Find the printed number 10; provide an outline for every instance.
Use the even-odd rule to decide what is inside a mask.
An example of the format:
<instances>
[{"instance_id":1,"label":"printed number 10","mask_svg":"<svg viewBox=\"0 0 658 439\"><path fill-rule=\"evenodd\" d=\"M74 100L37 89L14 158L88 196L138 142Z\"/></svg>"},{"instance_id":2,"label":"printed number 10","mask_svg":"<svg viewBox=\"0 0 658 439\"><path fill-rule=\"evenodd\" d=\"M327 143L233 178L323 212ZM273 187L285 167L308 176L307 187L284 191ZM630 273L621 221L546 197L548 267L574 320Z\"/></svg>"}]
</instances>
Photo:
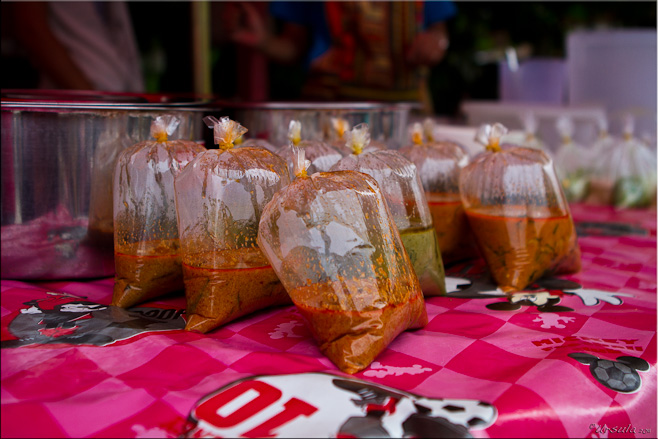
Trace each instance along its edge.
<instances>
[{"instance_id":1,"label":"printed number 10","mask_svg":"<svg viewBox=\"0 0 658 439\"><path fill-rule=\"evenodd\" d=\"M255 415L280 399L283 394L279 389L261 381L244 381L233 387L212 397L198 406L196 411L198 419L202 419L215 427L224 429L234 427ZM300 416L309 416L319 409L303 401L293 397L283 404L283 410L242 435L246 437L275 437L273 431L284 424L291 421ZM237 400L249 400L225 415L223 415L221 410Z\"/></svg>"}]
</instances>

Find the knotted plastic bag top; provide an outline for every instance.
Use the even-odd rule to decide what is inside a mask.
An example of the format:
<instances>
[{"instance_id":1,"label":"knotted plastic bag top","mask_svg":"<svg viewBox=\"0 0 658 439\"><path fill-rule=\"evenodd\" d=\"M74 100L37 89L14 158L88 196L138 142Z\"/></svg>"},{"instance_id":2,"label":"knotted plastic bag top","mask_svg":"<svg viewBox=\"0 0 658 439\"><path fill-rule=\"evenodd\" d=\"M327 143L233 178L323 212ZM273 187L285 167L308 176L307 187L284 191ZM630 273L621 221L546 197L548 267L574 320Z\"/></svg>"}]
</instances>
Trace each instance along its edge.
<instances>
[{"instance_id":1,"label":"knotted plastic bag top","mask_svg":"<svg viewBox=\"0 0 658 439\"><path fill-rule=\"evenodd\" d=\"M347 156L353 153L352 145L349 138L351 126L347 119L336 117L332 117L329 119L330 123L330 128L327 135L327 142L344 156ZM363 152L367 152L377 150L384 150L388 148L385 142L376 140L371 138L368 144Z\"/></svg>"},{"instance_id":2,"label":"knotted plastic bag top","mask_svg":"<svg viewBox=\"0 0 658 439\"><path fill-rule=\"evenodd\" d=\"M278 150L278 154L287 161L291 175L294 175L292 167L293 167L294 154L293 147L304 148L306 158L311 163L307 171L310 174L317 172L327 172L342 156L341 152L322 140L318 140L302 139L301 130L302 132L302 123L296 120L292 120L289 125L288 136L288 143Z\"/></svg>"}]
</instances>

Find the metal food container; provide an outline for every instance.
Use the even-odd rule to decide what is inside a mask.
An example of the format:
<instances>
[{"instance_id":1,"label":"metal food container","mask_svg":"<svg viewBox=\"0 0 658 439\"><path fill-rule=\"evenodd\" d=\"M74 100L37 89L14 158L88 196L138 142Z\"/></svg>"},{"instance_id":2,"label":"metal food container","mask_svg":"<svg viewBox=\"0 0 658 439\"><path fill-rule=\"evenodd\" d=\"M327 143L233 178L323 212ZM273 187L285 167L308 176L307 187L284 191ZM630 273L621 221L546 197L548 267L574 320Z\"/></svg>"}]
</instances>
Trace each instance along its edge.
<instances>
[{"instance_id":1,"label":"metal food container","mask_svg":"<svg viewBox=\"0 0 658 439\"><path fill-rule=\"evenodd\" d=\"M405 102L395 103L365 102L274 102L252 103L227 103L219 103L227 114L250 131L244 137L265 139L278 148L287 143L288 128L291 120L299 120L302 125L302 138L308 140L322 140L327 138L327 131L331 129L331 118L339 117L347 120L351 127L361 123L367 123L370 129L371 139L386 142L389 148L396 149L404 142L410 112L419 105Z\"/></svg>"},{"instance_id":2,"label":"metal food container","mask_svg":"<svg viewBox=\"0 0 658 439\"><path fill-rule=\"evenodd\" d=\"M138 142L149 138L151 122L159 115L174 114L182 121L173 137L207 143L207 129L202 120L205 115L217 112L217 107L207 100L161 95L138 95L130 94L25 90L2 90L2 120L1 149L2 153L1 252L1 279L51 280L106 277L114 274L112 198L112 177L116 159L122 150Z\"/></svg>"}]
</instances>

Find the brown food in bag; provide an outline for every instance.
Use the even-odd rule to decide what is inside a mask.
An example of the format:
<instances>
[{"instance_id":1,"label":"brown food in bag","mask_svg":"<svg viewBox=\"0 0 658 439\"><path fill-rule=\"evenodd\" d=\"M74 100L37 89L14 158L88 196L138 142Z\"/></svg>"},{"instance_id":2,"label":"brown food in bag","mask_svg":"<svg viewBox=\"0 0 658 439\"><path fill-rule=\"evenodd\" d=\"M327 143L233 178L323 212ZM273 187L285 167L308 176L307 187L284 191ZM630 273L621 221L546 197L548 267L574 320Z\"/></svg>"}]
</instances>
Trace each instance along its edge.
<instances>
[{"instance_id":1,"label":"brown food in bag","mask_svg":"<svg viewBox=\"0 0 658 439\"><path fill-rule=\"evenodd\" d=\"M272 306L292 304L290 298L266 259L258 249L247 249L233 252L225 251L233 256L223 254L223 258L232 259L239 258L249 260L247 268L203 268L211 266L238 266L235 262L219 265L208 260L218 256L214 253L196 254L191 256L189 262L182 264L187 302L187 322L185 329L205 333L239 317Z\"/></svg>"}]
</instances>

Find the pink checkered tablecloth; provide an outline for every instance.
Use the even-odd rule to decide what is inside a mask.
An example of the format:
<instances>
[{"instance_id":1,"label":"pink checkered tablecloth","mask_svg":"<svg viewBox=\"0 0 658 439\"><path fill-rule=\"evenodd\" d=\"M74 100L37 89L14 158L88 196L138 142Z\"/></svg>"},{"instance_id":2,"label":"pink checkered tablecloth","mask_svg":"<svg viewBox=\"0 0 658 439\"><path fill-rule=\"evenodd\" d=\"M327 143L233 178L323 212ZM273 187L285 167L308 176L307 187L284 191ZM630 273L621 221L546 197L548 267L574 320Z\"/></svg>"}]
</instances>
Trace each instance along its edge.
<instances>
[{"instance_id":1,"label":"pink checkered tablecloth","mask_svg":"<svg viewBox=\"0 0 658 439\"><path fill-rule=\"evenodd\" d=\"M391 404L379 406L381 431L395 437L394 415L403 411L401 395L416 398L415 407L431 407L438 401L449 426L461 425L460 435L479 437L656 437L656 209L616 211L610 208L576 205L571 207L578 229L583 265L581 273L541 281L511 302L490 284L481 260L447 267L447 296L426 299L429 323L424 329L404 332L365 370L351 377L342 373L321 354L294 306L279 307L250 315L205 335L183 331L185 301L182 296L161 299L127 310L110 307L113 280L30 282L1 280L2 347L1 352L1 437L182 437L202 415L230 423L224 438L248 433L240 428L251 415L239 410L265 398L254 389L275 389L282 398L290 396L286 376L304 387L296 398L298 415L273 417L249 434L312 437L326 437L323 420L313 420L330 384L326 376L344 378L339 385L349 389L352 377L380 389L396 389L397 413ZM339 437L358 437L345 423ZM313 421L317 430L300 430L304 420ZM191 430L190 436L204 437L211 429ZM233 388L233 393L207 398L220 390Z\"/></svg>"}]
</instances>

